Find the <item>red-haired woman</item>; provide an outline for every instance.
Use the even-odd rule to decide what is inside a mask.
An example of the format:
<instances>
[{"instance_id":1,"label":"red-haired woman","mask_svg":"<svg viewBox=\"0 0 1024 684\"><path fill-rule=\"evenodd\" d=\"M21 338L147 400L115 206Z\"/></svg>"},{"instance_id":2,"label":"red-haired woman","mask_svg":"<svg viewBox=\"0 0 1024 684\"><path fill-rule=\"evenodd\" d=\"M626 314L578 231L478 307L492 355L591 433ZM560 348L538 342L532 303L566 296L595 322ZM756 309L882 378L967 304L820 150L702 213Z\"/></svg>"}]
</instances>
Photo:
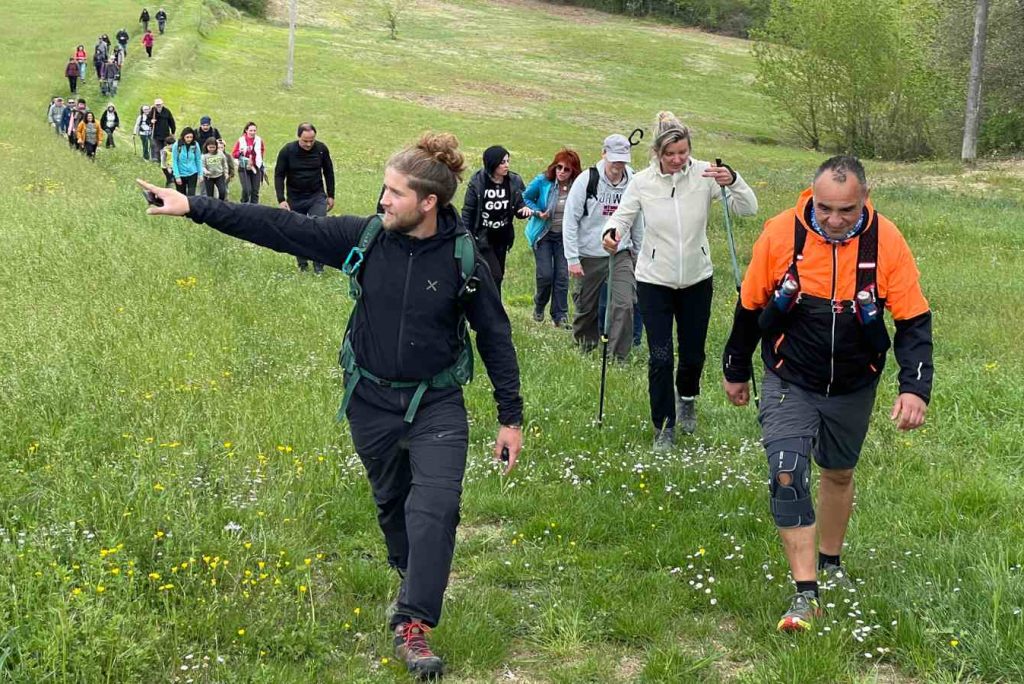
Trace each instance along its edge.
<instances>
[{"instance_id":1,"label":"red-haired woman","mask_svg":"<svg viewBox=\"0 0 1024 684\"><path fill-rule=\"evenodd\" d=\"M550 316L557 327L565 327L568 322L568 268L562 245L562 220L567 194L574 180L581 172L581 162L577 152L563 147L545 171L539 174L530 182L523 195L525 203L534 212L525 229L526 237L535 256L536 266L536 292L534 298L534 319L541 323L544 319L544 311L550 299Z\"/></svg>"}]
</instances>

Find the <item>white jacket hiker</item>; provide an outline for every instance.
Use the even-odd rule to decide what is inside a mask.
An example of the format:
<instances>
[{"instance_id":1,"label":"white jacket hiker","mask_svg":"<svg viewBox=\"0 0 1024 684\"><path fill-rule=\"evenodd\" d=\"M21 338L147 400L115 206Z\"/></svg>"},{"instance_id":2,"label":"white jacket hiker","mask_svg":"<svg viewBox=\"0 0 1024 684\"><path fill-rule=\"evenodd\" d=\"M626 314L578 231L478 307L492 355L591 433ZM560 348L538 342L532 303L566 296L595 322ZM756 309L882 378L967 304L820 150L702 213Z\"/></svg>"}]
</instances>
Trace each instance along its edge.
<instances>
[{"instance_id":1,"label":"white jacket hiker","mask_svg":"<svg viewBox=\"0 0 1024 684\"><path fill-rule=\"evenodd\" d=\"M701 175L711 166L710 162L693 159L679 171L670 175L661 172L659 162L656 158L647 168L636 174L628 185L617 210L608 220L604 230L616 229L621 237L620 250L624 244L640 245L636 271L636 281L676 288L685 288L712 276L712 264L706 229L710 203L721 198L720 185L712 178ZM753 191L737 172L735 182L726 188L729 210L737 215L749 216L757 213L758 203Z\"/></svg>"}]
</instances>

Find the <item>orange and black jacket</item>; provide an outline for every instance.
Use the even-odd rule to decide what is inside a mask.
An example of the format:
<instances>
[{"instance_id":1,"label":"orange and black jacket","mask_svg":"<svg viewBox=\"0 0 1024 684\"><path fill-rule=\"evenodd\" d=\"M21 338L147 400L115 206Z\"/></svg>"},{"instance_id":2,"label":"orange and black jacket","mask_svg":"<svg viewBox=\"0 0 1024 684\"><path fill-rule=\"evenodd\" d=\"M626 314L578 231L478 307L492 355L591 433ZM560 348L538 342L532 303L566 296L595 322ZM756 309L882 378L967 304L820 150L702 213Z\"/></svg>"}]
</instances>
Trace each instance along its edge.
<instances>
[{"instance_id":1,"label":"orange and black jacket","mask_svg":"<svg viewBox=\"0 0 1024 684\"><path fill-rule=\"evenodd\" d=\"M811 189L803 192L796 206L767 221L753 249L753 257L743 282L732 329L723 357L724 378L732 382L748 382L752 371L751 357L760 339L765 367L794 385L830 396L852 392L873 383L883 371L886 351L869 342L852 303L867 277L879 308L888 309L895 324L894 353L899 366L899 392L914 394L929 402L933 378L931 312L919 285L919 273L911 250L895 225L866 204L864 230L844 242L830 243L810 228ZM773 294L787 271L796 275L801 289L796 303L786 315L781 328L770 331L763 330L758 320L763 309L772 305ZM876 258L862 261L861 241L878 239ZM800 240L804 243L799 255L793 253ZM889 344L887 332L882 328L886 349Z\"/></svg>"}]
</instances>

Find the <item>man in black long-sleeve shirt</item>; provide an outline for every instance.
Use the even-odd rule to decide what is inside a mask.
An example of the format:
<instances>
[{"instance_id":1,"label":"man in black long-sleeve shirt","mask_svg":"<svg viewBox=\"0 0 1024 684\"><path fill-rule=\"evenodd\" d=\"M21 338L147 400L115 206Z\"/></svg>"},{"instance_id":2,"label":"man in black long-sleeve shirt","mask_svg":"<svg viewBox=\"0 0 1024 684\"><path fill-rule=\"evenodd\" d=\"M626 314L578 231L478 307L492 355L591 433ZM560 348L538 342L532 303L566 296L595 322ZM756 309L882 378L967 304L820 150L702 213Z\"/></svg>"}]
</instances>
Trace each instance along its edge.
<instances>
[{"instance_id":1,"label":"man in black long-sleeve shirt","mask_svg":"<svg viewBox=\"0 0 1024 684\"><path fill-rule=\"evenodd\" d=\"M366 227L382 219L375 217L316 217L250 204L230 204L203 197L189 197L139 181L164 204L149 208L149 214L187 215L224 233L279 251L341 268L359 262L353 287L359 291L343 345L347 406L343 403L355 448L367 470L390 560L403 579L389 624L394 631L396 653L412 672L424 677L440 675L444 664L430 650L424 637L439 620L452 559L468 445L468 423L460 386L442 380L456 367L464 349L463 317L476 333L476 344L493 386L500 425L494 451L495 459L508 457L506 473L515 465L522 445L522 401L519 391L519 371L509 322L490 274L451 203L464 162L455 136L427 134L417 144L393 155L385 169L382 229L370 243L361 245ZM468 246L474 269L468 275L464 247Z\"/></svg>"},{"instance_id":2,"label":"man in black long-sleeve shirt","mask_svg":"<svg viewBox=\"0 0 1024 684\"><path fill-rule=\"evenodd\" d=\"M301 123L297 131L298 139L287 144L280 150L275 168L275 187L279 204L283 208L313 217L324 217L333 208L335 199L335 181L333 164L328 147L323 143L316 140L316 128L310 123ZM296 259L301 272L308 270L308 260L300 256ZM314 273L322 273L324 264L314 260Z\"/></svg>"}]
</instances>

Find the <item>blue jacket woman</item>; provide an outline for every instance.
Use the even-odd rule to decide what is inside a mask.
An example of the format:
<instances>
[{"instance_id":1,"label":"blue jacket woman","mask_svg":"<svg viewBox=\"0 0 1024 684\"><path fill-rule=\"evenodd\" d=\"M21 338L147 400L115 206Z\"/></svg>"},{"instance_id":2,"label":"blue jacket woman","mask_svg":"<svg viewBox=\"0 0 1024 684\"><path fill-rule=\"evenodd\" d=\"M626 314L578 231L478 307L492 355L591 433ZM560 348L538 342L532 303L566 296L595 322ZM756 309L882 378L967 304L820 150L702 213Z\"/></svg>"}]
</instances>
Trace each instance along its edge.
<instances>
[{"instance_id":1,"label":"blue jacket woman","mask_svg":"<svg viewBox=\"0 0 1024 684\"><path fill-rule=\"evenodd\" d=\"M533 212L525 230L527 240L534 253L536 265L536 290L534 298L534 320L541 323L545 317L544 311L550 300L550 314L555 326L564 327L568 321L568 268L562 244L562 218L569 189L581 170L581 164L578 154L572 150L563 148L555 156L548 168L533 179L523 193L524 202Z\"/></svg>"}]
</instances>

